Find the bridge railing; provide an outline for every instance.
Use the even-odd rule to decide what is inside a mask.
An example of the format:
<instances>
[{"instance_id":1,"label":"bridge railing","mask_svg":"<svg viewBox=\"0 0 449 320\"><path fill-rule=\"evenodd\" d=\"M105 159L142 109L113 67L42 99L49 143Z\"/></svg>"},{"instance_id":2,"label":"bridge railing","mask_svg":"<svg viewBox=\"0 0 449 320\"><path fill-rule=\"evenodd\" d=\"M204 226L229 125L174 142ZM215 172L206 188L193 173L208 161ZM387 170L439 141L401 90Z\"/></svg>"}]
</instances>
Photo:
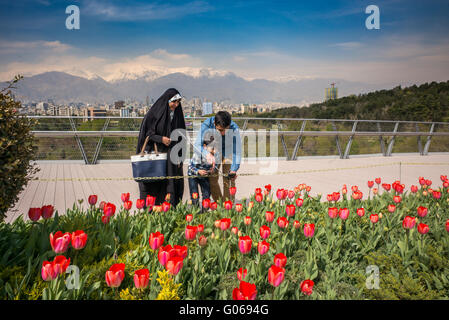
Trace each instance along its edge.
<instances>
[{"instance_id":1,"label":"bridge railing","mask_svg":"<svg viewBox=\"0 0 449 320\"><path fill-rule=\"evenodd\" d=\"M274 146L269 138L276 140L278 150L274 156L283 157L288 160L295 160L302 156L335 155L343 159L348 159L350 155L361 154L379 154L390 157L393 153L414 152L424 156L432 152L449 152L449 123L443 122L368 120L276 118L242 117L232 117L240 129L244 156L249 156L249 150L264 143L267 151ZM138 134L143 117L98 117L28 116L37 122L33 129L38 145L38 158L43 160L82 159L85 163L95 164L98 160L113 159L129 159L130 155L135 154ZM185 118L189 139L195 140L204 117ZM268 155L256 155L260 157L273 156L273 152ZM268 138L260 141L261 134Z\"/></svg>"}]
</instances>

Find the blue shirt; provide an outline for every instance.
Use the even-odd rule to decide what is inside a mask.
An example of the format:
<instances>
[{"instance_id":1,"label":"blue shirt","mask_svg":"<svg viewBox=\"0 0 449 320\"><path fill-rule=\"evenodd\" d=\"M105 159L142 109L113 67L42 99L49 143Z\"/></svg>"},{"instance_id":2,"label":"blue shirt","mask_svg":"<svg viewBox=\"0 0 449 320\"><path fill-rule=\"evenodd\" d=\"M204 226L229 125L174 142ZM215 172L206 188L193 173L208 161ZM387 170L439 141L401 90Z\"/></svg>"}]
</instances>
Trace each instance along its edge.
<instances>
[{"instance_id":1,"label":"blue shirt","mask_svg":"<svg viewBox=\"0 0 449 320\"><path fill-rule=\"evenodd\" d=\"M218 159L216 159L217 163L221 163L221 158L229 159L232 155L232 164L230 170L235 172L239 170L240 165L241 161L241 139L238 125L232 120L230 126L226 132L225 136L222 137L220 133L215 129L214 116L207 119L202 123L200 132L195 142L195 152L198 152L199 149L205 158L207 154L207 150L203 149L203 140L206 133L213 136L217 139L222 140L221 157ZM219 155L216 153L216 157Z\"/></svg>"}]
</instances>

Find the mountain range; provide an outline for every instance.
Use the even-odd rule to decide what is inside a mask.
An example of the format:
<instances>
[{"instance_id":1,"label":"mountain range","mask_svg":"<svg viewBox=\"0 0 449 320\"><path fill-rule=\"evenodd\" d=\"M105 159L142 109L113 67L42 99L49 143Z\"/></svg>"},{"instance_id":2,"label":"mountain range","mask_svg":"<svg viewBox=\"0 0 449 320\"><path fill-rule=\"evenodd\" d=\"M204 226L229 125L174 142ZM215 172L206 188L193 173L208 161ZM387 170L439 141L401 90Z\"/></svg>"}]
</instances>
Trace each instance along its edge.
<instances>
[{"instance_id":1,"label":"mountain range","mask_svg":"<svg viewBox=\"0 0 449 320\"><path fill-rule=\"evenodd\" d=\"M320 102L324 100L325 90L331 82L335 82L341 96L364 93L384 88L385 86L376 85L339 79L286 79L277 81L262 79L247 80L231 72L221 73L210 73L206 71L195 76L179 72L159 76L155 73L133 74L125 74L122 78L108 81L96 75L88 78L77 76L62 72L48 72L26 77L17 84L14 93L17 99L23 103L43 101L51 99L58 104L63 104L71 102L98 103L105 103L110 104L114 101L130 99L144 102L147 96L155 100L168 88L173 87L179 90L183 96L189 99L195 96L212 101L225 101L231 103L266 103L275 102L296 105L302 105L314 102Z\"/></svg>"}]
</instances>

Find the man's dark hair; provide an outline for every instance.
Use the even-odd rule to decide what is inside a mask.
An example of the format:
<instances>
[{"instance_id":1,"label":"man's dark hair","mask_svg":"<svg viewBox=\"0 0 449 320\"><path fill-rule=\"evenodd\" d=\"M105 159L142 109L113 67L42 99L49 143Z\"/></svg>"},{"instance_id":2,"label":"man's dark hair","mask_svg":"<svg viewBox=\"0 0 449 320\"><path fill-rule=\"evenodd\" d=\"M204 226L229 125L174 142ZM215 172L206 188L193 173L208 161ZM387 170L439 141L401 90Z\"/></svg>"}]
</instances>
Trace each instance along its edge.
<instances>
[{"instance_id":1,"label":"man's dark hair","mask_svg":"<svg viewBox=\"0 0 449 320\"><path fill-rule=\"evenodd\" d=\"M224 128L226 128L230 126L231 122L231 115L226 111L219 111L215 116L215 117L214 121L216 126L218 125Z\"/></svg>"}]
</instances>

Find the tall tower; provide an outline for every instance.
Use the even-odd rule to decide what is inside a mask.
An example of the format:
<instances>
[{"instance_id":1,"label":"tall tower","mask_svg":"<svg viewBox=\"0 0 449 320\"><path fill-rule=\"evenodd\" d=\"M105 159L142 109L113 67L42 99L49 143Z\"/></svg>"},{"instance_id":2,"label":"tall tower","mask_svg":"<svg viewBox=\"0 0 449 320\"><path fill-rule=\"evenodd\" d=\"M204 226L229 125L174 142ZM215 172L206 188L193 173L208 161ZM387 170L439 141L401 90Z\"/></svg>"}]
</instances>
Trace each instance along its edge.
<instances>
[{"instance_id":1,"label":"tall tower","mask_svg":"<svg viewBox=\"0 0 449 320\"><path fill-rule=\"evenodd\" d=\"M335 83L331 83L331 88L326 88L325 91L325 99L326 101L330 100L334 100L338 98L338 89L339 88L335 87Z\"/></svg>"}]
</instances>

